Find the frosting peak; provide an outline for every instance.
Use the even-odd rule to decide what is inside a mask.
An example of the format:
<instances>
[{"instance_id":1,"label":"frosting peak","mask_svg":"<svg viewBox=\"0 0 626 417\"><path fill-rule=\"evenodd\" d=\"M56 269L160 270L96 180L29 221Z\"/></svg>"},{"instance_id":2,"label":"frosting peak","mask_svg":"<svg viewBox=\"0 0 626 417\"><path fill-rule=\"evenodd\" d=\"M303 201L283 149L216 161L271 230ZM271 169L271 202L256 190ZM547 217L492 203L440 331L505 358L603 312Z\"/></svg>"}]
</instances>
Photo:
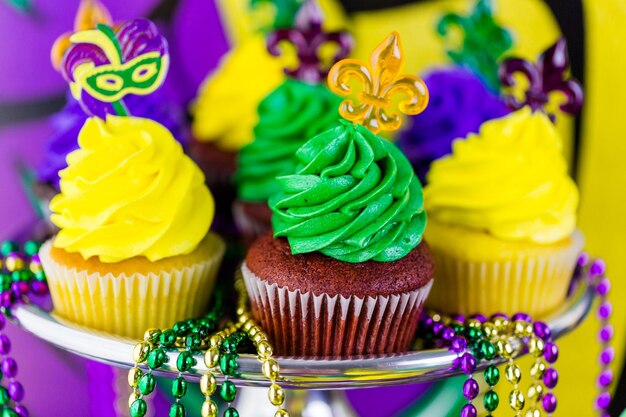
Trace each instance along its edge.
<instances>
[{"instance_id":1,"label":"frosting peak","mask_svg":"<svg viewBox=\"0 0 626 417\"><path fill-rule=\"evenodd\" d=\"M330 91L324 84L310 84L289 78L260 103L258 110L260 120L254 129L255 140L242 148L239 157L239 167L236 178L239 196L243 201L265 202L280 189L276 181L277 176L293 173L297 163L294 154L308 139L339 124L338 108L341 99Z\"/></svg>"},{"instance_id":2,"label":"frosting peak","mask_svg":"<svg viewBox=\"0 0 626 417\"><path fill-rule=\"evenodd\" d=\"M67 103L63 110L52 117L51 124L54 130L54 134L48 138L45 144L44 160L37 170L38 178L41 182L51 183L58 191L59 185L59 171L67 166L66 159L67 154L78 148L78 136L83 125L88 117L78 102L68 93ZM186 138L183 120L184 116L177 106L173 105L161 91L145 96L129 95L125 97L124 103L131 114L138 117L151 119L165 126L174 136L180 142L184 145Z\"/></svg>"},{"instance_id":3,"label":"frosting peak","mask_svg":"<svg viewBox=\"0 0 626 417\"><path fill-rule=\"evenodd\" d=\"M570 235L575 229L578 192L574 183L567 173L567 165L562 153L562 142L557 130L544 113L532 111L526 107L505 117L486 122L477 135L469 135L467 139L454 141L452 154L434 162L428 176L429 185L425 188L425 197L429 214L440 222L486 231L496 237L507 240L523 240L546 244L556 242Z\"/></svg>"},{"instance_id":4,"label":"frosting peak","mask_svg":"<svg viewBox=\"0 0 626 417\"><path fill-rule=\"evenodd\" d=\"M79 135L79 149L67 156L68 167L60 172L61 193L51 201L52 221L61 229L53 244L70 252L79 252L85 259L96 256L103 262L116 262L142 255L151 261L192 252L207 233L213 218L214 206L213 198L204 184L204 177L198 167L183 153L182 148L165 127L149 119L109 116L105 120L89 117Z\"/></svg>"},{"instance_id":5,"label":"frosting peak","mask_svg":"<svg viewBox=\"0 0 626 417\"><path fill-rule=\"evenodd\" d=\"M338 260L355 263L369 260L382 261L392 261L402 258L420 243L426 222L421 185L407 160L394 145L377 136L362 126L343 121L340 126L322 133L308 141L295 153L299 164L294 174L277 178L282 191L270 199L270 206L274 212L272 221L276 237L287 237L293 254L317 251Z\"/></svg>"}]
</instances>

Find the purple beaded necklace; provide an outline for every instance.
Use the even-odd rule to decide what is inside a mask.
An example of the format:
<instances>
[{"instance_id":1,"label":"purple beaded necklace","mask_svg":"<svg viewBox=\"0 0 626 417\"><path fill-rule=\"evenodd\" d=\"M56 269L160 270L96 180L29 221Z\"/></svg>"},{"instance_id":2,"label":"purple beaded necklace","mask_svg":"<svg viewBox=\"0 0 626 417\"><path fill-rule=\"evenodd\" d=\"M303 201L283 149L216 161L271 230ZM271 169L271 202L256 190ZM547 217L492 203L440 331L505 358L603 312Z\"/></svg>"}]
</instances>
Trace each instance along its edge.
<instances>
[{"instance_id":1,"label":"purple beaded necklace","mask_svg":"<svg viewBox=\"0 0 626 417\"><path fill-rule=\"evenodd\" d=\"M6 381L6 386L0 386L0 405L3 411L3 417L29 417L28 409L22 404L25 394L23 386L17 380L18 366L16 360L9 356L12 346L9 336L2 332L6 323L5 316L10 316L10 309L12 305L25 299L26 295L33 294L42 295L47 293L48 288L38 255L39 244L29 241L24 244L21 253L19 245L13 242L3 242L0 246L0 302L1 306L0 323L0 369Z\"/></svg>"},{"instance_id":2,"label":"purple beaded necklace","mask_svg":"<svg viewBox=\"0 0 626 417\"><path fill-rule=\"evenodd\" d=\"M420 336L438 347L447 347L458 356L453 365L468 377L461 392L468 401L460 411L460 417L475 417L479 414L473 402L481 392L475 373L479 361L484 360L490 362L484 371L484 379L490 387L483 400L490 417L499 404L499 398L493 389L499 380L499 372L494 363L494 358L499 357L508 361L505 376L513 385L509 398L509 404L518 416L526 404L533 415L539 415L539 403L548 416L556 410L557 400L552 390L557 386L559 376L554 366L560 352L552 337L552 332L545 323L538 321L533 322L528 314L518 313L510 317L503 314L495 314L488 318L482 315L474 315L468 318L461 315L446 316L431 312L424 312L420 320ZM18 369L15 359L9 356L12 347L10 340L3 330L12 305L23 300L30 293L41 295L47 293L47 284L37 254L39 244L27 241L21 254L19 246L12 242L3 242L0 248L2 267L0 274L0 300L2 304L2 313L0 317L0 369L5 377L6 386L0 386L0 403L8 417L28 417L28 411L22 403L26 391L16 378ZM608 299L611 281L605 276L606 266L602 259L590 260L588 254L582 254L578 262L580 276L587 277L600 301L597 310L596 317L600 323L598 338L601 348L599 359L600 372L597 381L599 392L594 404L599 417L609 417L608 410L611 400L609 389L614 380L610 366L616 354L610 344L613 336L613 328L610 322L612 306ZM530 371L533 382L526 399L517 387L521 374L513 359L513 348L508 341L511 337L519 339L523 347L536 357Z\"/></svg>"},{"instance_id":3,"label":"purple beaded necklace","mask_svg":"<svg viewBox=\"0 0 626 417\"><path fill-rule=\"evenodd\" d=\"M596 313L596 317L600 325L600 329L598 333L598 340L600 344L601 351L599 357L599 361L600 371L597 379L598 393L594 405L598 415L604 417L610 417L608 410L611 400L610 387L613 382L613 374L610 366L614 359L615 353L611 343L614 331L613 327L610 323L613 308L611 303L608 299L608 295L611 287L609 279L605 276L606 270L605 262L601 259L590 260L588 254L583 254L579 259L578 264L581 269L586 270L590 284L594 286L596 294L600 300Z\"/></svg>"},{"instance_id":4,"label":"purple beaded necklace","mask_svg":"<svg viewBox=\"0 0 626 417\"><path fill-rule=\"evenodd\" d=\"M479 360L491 361L483 373L489 388L482 401L490 417L499 404L499 398L493 389L499 380L499 371L494 365L495 355L506 360L506 379L513 385L508 400L510 408L519 416L524 409L526 416L541 416L540 406L549 417L557 409L557 399L553 391L560 377L554 366L559 356L559 349L552 337L552 331L546 323L534 320L527 313L518 313L510 317L501 313L495 314L488 318L483 315L473 315L469 319L461 315L447 316L433 312L424 312L420 320L420 336L437 347L446 347L457 355L453 365L468 377L462 388L463 395L468 401L460 411L460 417L476 417L478 412L473 402L480 393L479 385L474 376ZM578 261L579 271L578 277L586 276L600 300L596 316L600 324L598 339L602 349L599 358L600 372L597 381L599 392L594 404L599 416L610 417L607 411L611 400L609 388L614 380L610 366L614 358L614 351L610 344L613 334L613 327L609 322L613 308L607 298L611 283L605 275L605 263L600 259L590 261L587 254L582 254ZM526 397L518 385L522 375L513 358L513 348L509 342L511 338L520 340L521 349L517 353L527 350L536 359L529 370L532 381Z\"/></svg>"}]
</instances>

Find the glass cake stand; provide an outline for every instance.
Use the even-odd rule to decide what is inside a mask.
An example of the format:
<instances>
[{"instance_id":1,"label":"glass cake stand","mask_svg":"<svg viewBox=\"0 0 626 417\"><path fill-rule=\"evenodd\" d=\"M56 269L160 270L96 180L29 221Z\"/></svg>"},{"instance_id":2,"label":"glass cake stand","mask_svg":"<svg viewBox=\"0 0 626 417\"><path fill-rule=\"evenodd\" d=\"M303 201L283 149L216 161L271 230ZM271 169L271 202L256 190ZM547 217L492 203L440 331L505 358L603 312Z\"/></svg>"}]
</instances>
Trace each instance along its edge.
<instances>
[{"instance_id":1,"label":"glass cake stand","mask_svg":"<svg viewBox=\"0 0 626 417\"><path fill-rule=\"evenodd\" d=\"M342 390L434 381L462 374L452 364L457 355L445 349L431 349L385 356L358 357L347 359L325 358L321 359L277 357L281 371L281 386L292 391L287 396L290 403L285 406L294 416L313 417L323 417L356 416L345 399ZM132 352L136 341L99 332L70 323L32 304L19 304L12 309L12 321L30 333L60 348L90 359L123 368L132 368ZM554 338L559 338L576 328L585 318L591 309L594 299L594 288L583 279L578 279L576 288L561 308L545 320L551 329ZM269 381L262 375L260 363L255 356L242 354L238 360L240 377L229 379L240 387L269 387ZM184 375L189 382L197 382L207 370L202 357L197 355L197 366ZM175 352L170 352L170 361L154 374L172 378L177 376ZM515 356L521 356L527 352L514 339ZM483 368L488 364L482 361L477 368ZM219 382L223 379L216 373Z\"/></svg>"}]
</instances>

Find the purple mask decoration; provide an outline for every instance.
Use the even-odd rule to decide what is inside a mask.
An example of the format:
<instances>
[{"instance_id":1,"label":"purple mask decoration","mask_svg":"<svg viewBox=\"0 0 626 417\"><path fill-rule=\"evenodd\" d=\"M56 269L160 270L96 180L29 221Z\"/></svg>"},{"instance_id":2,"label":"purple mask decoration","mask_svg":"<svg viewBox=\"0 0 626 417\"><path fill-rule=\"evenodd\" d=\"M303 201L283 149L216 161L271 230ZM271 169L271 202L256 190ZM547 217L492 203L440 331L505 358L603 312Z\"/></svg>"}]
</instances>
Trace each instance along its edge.
<instances>
[{"instance_id":1,"label":"purple mask decoration","mask_svg":"<svg viewBox=\"0 0 626 417\"><path fill-rule=\"evenodd\" d=\"M583 101L583 93L581 85L573 78L569 77L569 59L566 41L562 38L540 55L537 65L519 58L506 59L500 67L500 79L504 87L515 87L514 74L519 73L525 76L529 82L529 88L526 92L524 100L520 101L511 95L505 98L506 103L511 109L516 110L529 105L533 111L545 111L545 106L549 102L550 94L559 92L565 94L565 102L560 105L560 109L564 112L573 115L580 111ZM554 114L549 117L554 121Z\"/></svg>"},{"instance_id":2,"label":"purple mask decoration","mask_svg":"<svg viewBox=\"0 0 626 417\"><path fill-rule=\"evenodd\" d=\"M310 83L318 83L325 79L331 66L335 63L347 57L352 47L352 38L346 31L327 33L322 30L322 12L313 0L307 0L297 14L294 28L280 29L270 34L267 41L268 51L275 56L281 56L280 44L284 41L290 43L295 47L299 63L297 67L292 69L286 68L285 73L289 76ZM324 62L320 54L321 47L330 43L336 44L338 50L334 55L331 62Z\"/></svg>"},{"instance_id":3,"label":"purple mask decoration","mask_svg":"<svg viewBox=\"0 0 626 417\"><path fill-rule=\"evenodd\" d=\"M169 59L167 41L159 34L155 24L145 19L136 19L122 25L116 30L106 24L98 24L95 29L78 32L69 38L72 43L63 56L61 71L64 77L69 83L72 94L81 104L85 111L89 114L103 118L108 114L129 115L122 99L128 95L149 95L160 87L164 80L169 66Z\"/></svg>"}]
</instances>

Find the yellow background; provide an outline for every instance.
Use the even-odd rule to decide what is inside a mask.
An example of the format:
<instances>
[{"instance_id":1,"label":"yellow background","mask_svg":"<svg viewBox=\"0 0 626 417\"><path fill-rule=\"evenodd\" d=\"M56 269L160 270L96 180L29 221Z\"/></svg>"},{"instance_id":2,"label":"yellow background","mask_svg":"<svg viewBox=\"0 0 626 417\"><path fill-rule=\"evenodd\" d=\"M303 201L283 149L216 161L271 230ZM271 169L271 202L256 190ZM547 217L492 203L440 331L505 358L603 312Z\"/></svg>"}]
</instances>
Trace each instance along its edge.
<instances>
[{"instance_id":1,"label":"yellow background","mask_svg":"<svg viewBox=\"0 0 626 417\"><path fill-rule=\"evenodd\" d=\"M584 0L586 44L586 99L582 120L583 124L581 158L578 178L581 195L579 224L587 238L587 249L592 255L605 258L613 285L611 299L614 304L615 346L619 362L624 351L626 319L626 304L623 300L626 293L626 236L626 135L624 131L626 88L626 0ZM366 59L371 49L393 30L400 32L406 54L405 71L418 73L430 67L447 62L442 42L435 34L434 27L442 11L468 11L475 1L461 0L443 0L410 5L381 11L358 13L349 21L334 0L320 0L327 17L326 25L330 28L348 27L357 41L353 55ZM598 346L596 342L597 322L591 317L575 332L558 342L561 352L557 367L560 379L556 392L559 403L556 415L583 417L595 415L592 405L596 392ZM514 33L515 47L512 53L532 60L560 36L559 28L548 7L540 0L496 0L496 15L500 22ZM249 30L249 20L244 8L248 0L220 0L221 13L229 24L231 41L235 42ZM571 122L566 120L560 127L566 139L566 155L571 156ZM501 388L501 407L506 406L506 390ZM521 364L526 376L531 363L525 359ZM616 363L614 369L621 369L621 363Z\"/></svg>"}]
</instances>

